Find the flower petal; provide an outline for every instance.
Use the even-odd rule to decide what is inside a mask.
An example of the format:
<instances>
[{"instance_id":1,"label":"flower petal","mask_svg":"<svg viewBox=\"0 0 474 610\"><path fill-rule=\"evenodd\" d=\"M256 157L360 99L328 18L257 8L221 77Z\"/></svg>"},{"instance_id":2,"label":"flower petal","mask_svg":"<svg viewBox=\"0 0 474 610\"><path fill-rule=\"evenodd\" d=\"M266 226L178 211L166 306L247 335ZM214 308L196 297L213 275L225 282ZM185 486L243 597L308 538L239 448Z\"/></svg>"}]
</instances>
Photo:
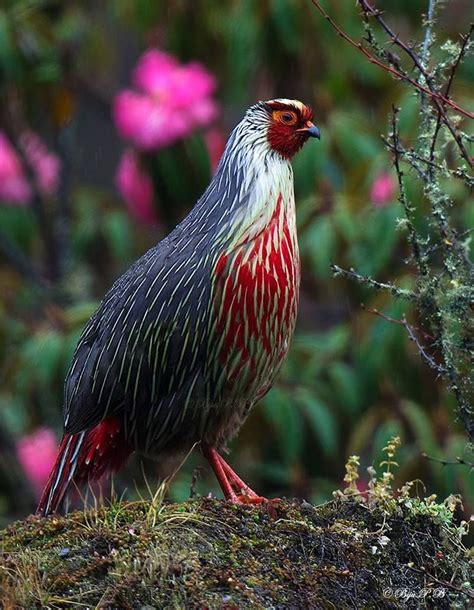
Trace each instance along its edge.
<instances>
[{"instance_id":1,"label":"flower petal","mask_svg":"<svg viewBox=\"0 0 474 610\"><path fill-rule=\"evenodd\" d=\"M133 72L133 82L136 87L149 94L154 95L158 95L161 93L166 93L169 89L169 83L178 65L177 60L169 54L155 49L151 49L143 54Z\"/></svg>"},{"instance_id":2,"label":"flower petal","mask_svg":"<svg viewBox=\"0 0 474 610\"><path fill-rule=\"evenodd\" d=\"M154 201L154 191L152 182L150 177L141 165L136 153L131 150L126 150L123 154L119 164L116 176L116 184L126 203L130 211L138 220L147 224L152 224L158 221Z\"/></svg>"},{"instance_id":3,"label":"flower petal","mask_svg":"<svg viewBox=\"0 0 474 610\"><path fill-rule=\"evenodd\" d=\"M18 155L3 132L0 132L0 200L19 205L26 205L31 200L32 192L26 177Z\"/></svg>"}]
</instances>

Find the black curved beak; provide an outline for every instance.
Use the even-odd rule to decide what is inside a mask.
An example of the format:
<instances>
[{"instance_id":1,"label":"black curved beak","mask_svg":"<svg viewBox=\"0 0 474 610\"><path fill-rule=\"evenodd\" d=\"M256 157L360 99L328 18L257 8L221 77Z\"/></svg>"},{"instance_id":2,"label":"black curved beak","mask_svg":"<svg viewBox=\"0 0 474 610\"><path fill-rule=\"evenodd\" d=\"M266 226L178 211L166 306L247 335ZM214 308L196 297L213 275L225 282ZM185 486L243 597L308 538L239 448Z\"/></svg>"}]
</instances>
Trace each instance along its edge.
<instances>
[{"instance_id":1,"label":"black curved beak","mask_svg":"<svg viewBox=\"0 0 474 610\"><path fill-rule=\"evenodd\" d=\"M319 129L316 125L312 124L312 126L308 127L306 131L311 137L314 137L318 139L319 141L321 138L321 134Z\"/></svg>"},{"instance_id":2,"label":"black curved beak","mask_svg":"<svg viewBox=\"0 0 474 610\"><path fill-rule=\"evenodd\" d=\"M321 134L319 128L310 121L306 122L306 127L296 130L301 133L305 133L311 137L314 137L320 140L321 138Z\"/></svg>"}]
</instances>

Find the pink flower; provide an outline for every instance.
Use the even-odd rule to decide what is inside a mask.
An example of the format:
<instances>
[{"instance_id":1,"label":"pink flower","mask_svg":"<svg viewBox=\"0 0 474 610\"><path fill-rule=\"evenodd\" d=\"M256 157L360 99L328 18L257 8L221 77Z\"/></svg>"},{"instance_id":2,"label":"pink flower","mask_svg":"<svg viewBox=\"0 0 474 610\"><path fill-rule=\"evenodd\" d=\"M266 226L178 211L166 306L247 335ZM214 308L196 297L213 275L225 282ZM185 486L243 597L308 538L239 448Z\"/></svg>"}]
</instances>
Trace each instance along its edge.
<instances>
[{"instance_id":1,"label":"pink flower","mask_svg":"<svg viewBox=\"0 0 474 610\"><path fill-rule=\"evenodd\" d=\"M131 140L139 149L144 150L166 147L185 135L189 128L184 116L176 112L167 104L160 105L152 98L145 95L131 91L123 91L115 98L114 109L116 126L122 137Z\"/></svg>"},{"instance_id":2,"label":"pink flower","mask_svg":"<svg viewBox=\"0 0 474 610\"><path fill-rule=\"evenodd\" d=\"M138 91L128 90L121 91L116 97L113 109L114 119L118 130L122 137L131 141L141 150L151 150L167 146L188 135L197 128L211 123L218 114L218 107L212 96L216 88L215 78L200 64L196 62L182 65L173 57L159 50L153 49L146 52L140 59L133 73L133 83Z\"/></svg>"},{"instance_id":3,"label":"pink flower","mask_svg":"<svg viewBox=\"0 0 474 610\"><path fill-rule=\"evenodd\" d=\"M375 179L371 187L370 196L371 201L377 206L382 207L393 199L395 192L395 183L393 178L388 172L381 172Z\"/></svg>"},{"instance_id":4,"label":"pink flower","mask_svg":"<svg viewBox=\"0 0 474 610\"><path fill-rule=\"evenodd\" d=\"M158 222L154 201L154 193L152 181L149 176L140 164L140 160L135 152L131 150L126 150L123 155L120 161L116 176L116 184L124 199L131 213L140 221L149 224Z\"/></svg>"},{"instance_id":5,"label":"pink flower","mask_svg":"<svg viewBox=\"0 0 474 610\"><path fill-rule=\"evenodd\" d=\"M39 428L29 435L23 437L17 441L16 448L17 457L28 479L34 488L36 494L39 498L43 488L47 481L51 470L56 459L57 451L57 444L55 434L50 428L44 427Z\"/></svg>"},{"instance_id":6,"label":"pink flower","mask_svg":"<svg viewBox=\"0 0 474 610\"><path fill-rule=\"evenodd\" d=\"M23 134L20 140L20 144L27 160L33 170L37 187L41 194L45 196L51 196L55 194L59 186L61 163L58 157L54 154L48 151L45 145L38 135L31 131L28 131Z\"/></svg>"},{"instance_id":7,"label":"pink flower","mask_svg":"<svg viewBox=\"0 0 474 610\"><path fill-rule=\"evenodd\" d=\"M61 166L59 158L48 150L38 135L31 131L27 131L21 136L19 144L25 156L26 160L32 169L36 185L40 193L45 196L51 196L57 191L59 184L59 178ZM25 173L24 168L18 155L2 131L0 134L0 200L21 205L25 205L30 202L32 195L32 190Z\"/></svg>"},{"instance_id":8,"label":"pink flower","mask_svg":"<svg viewBox=\"0 0 474 610\"><path fill-rule=\"evenodd\" d=\"M16 152L8 140L4 133L0 131L0 200L19 205L25 205L30 201L32 193L24 172L21 162Z\"/></svg>"},{"instance_id":9,"label":"pink flower","mask_svg":"<svg viewBox=\"0 0 474 610\"><path fill-rule=\"evenodd\" d=\"M135 87L151 95L165 95L169 89L172 76L175 71L179 66L178 61L170 55L157 49L151 49L143 54L133 72L132 79Z\"/></svg>"}]
</instances>

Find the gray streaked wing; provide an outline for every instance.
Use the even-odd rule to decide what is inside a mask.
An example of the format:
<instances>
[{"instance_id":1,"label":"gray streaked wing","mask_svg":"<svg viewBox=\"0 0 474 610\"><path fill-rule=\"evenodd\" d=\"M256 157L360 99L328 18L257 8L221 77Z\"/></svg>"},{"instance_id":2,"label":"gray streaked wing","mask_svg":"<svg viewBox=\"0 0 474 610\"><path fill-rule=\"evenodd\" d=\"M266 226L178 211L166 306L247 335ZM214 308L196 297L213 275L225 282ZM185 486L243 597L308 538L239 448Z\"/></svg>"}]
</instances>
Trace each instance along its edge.
<instances>
[{"instance_id":1,"label":"gray streaked wing","mask_svg":"<svg viewBox=\"0 0 474 610\"><path fill-rule=\"evenodd\" d=\"M206 360L208 323L211 285L209 261L200 257L199 252L186 250L177 251L174 243L169 237L137 261L114 285L84 330L75 352L65 384L65 430L69 433L76 433L94 426L108 416L123 413L128 421L132 421L138 410L150 409L153 413L153 426L158 429L170 419L170 409L182 408L185 415L187 405L169 404L181 402L198 391L203 392L202 372Z\"/></svg>"}]
</instances>

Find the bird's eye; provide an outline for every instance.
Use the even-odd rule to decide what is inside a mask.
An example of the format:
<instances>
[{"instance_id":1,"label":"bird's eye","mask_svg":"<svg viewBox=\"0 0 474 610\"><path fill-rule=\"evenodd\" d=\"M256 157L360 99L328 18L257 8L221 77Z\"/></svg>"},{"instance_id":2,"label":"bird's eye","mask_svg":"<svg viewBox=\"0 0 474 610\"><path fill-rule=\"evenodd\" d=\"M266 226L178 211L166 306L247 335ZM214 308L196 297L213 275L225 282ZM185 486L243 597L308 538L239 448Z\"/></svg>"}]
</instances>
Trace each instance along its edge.
<instances>
[{"instance_id":1,"label":"bird's eye","mask_svg":"<svg viewBox=\"0 0 474 610\"><path fill-rule=\"evenodd\" d=\"M287 123L292 123L294 119L293 115L290 113L283 113L281 116L281 118L282 122Z\"/></svg>"},{"instance_id":2,"label":"bird's eye","mask_svg":"<svg viewBox=\"0 0 474 610\"><path fill-rule=\"evenodd\" d=\"M283 111L281 110L273 112L273 119L286 125L295 125L298 119L296 113L291 111Z\"/></svg>"}]
</instances>

